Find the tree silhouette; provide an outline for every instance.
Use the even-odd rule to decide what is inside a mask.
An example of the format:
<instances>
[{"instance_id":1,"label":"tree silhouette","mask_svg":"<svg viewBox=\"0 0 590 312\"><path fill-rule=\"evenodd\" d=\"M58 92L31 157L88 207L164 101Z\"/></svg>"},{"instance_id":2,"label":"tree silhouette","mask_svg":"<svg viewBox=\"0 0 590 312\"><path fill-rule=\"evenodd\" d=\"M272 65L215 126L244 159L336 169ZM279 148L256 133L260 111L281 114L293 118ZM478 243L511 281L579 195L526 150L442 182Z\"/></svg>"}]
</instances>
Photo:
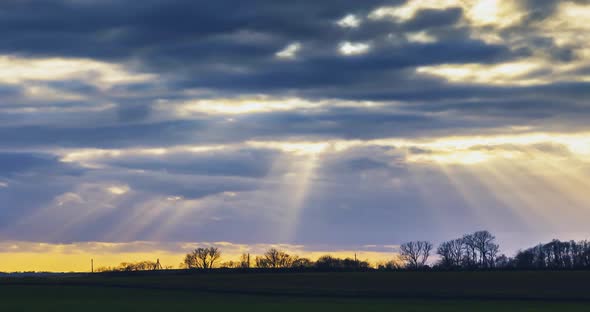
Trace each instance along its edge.
<instances>
[{"instance_id":1,"label":"tree silhouette","mask_svg":"<svg viewBox=\"0 0 590 312\"><path fill-rule=\"evenodd\" d=\"M296 268L300 269L309 268L313 267L314 263L314 262L307 258L296 258L293 262L291 266L293 267L291 268Z\"/></svg>"},{"instance_id":2,"label":"tree silhouette","mask_svg":"<svg viewBox=\"0 0 590 312\"><path fill-rule=\"evenodd\" d=\"M513 260L511 264L514 268L525 269L571 269L590 268L590 242L586 241L581 241L577 242L573 241L563 242L556 239L548 243L538 245L534 247L519 251Z\"/></svg>"},{"instance_id":3,"label":"tree silhouette","mask_svg":"<svg viewBox=\"0 0 590 312\"><path fill-rule=\"evenodd\" d=\"M465 249L465 245L463 239L456 239L450 241L444 242L440 244L437 250L437 253L440 257L440 266L447 268L456 268L461 267L462 263L464 259Z\"/></svg>"},{"instance_id":4,"label":"tree silhouette","mask_svg":"<svg viewBox=\"0 0 590 312\"><path fill-rule=\"evenodd\" d=\"M414 241L405 243L400 246L400 253L402 258L407 264L409 268L417 269L425 266L426 263L430 255L430 253L433 248L432 243L425 241Z\"/></svg>"},{"instance_id":5,"label":"tree silhouette","mask_svg":"<svg viewBox=\"0 0 590 312\"><path fill-rule=\"evenodd\" d=\"M481 268L490 268L494 267L496 257L499 250L499 245L495 243L495 236L487 231L479 231L469 235L465 235L463 239L468 249L472 254L470 255L473 263L477 266Z\"/></svg>"},{"instance_id":6,"label":"tree silhouette","mask_svg":"<svg viewBox=\"0 0 590 312\"><path fill-rule=\"evenodd\" d=\"M460 268L464 269L471 268L471 269L484 268L483 269L496 267L497 259L499 250L499 246L495 241L495 236L487 231L479 231L472 234L466 234L461 238L441 243L437 250L437 254L441 257L437 265L442 268ZM502 265L506 265L506 259L502 259Z\"/></svg>"},{"instance_id":7,"label":"tree silhouette","mask_svg":"<svg viewBox=\"0 0 590 312\"><path fill-rule=\"evenodd\" d=\"M265 254L261 257L256 257L255 261L258 268L286 268L291 267L294 259L289 255L287 253L274 248L272 248L265 252Z\"/></svg>"},{"instance_id":8,"label":"tree silhouette","mask_svg":"<svg viewBox=\"0 0 590 312\"><path fill-rule=\"evenodd\" d=\"M214 247L207 248L198 248L193 251L185 256L184 264L186 268L193 269L209 269L213 268L216 263L221 257L221 253L218 248Z\"/></svg>"}]
</instances>

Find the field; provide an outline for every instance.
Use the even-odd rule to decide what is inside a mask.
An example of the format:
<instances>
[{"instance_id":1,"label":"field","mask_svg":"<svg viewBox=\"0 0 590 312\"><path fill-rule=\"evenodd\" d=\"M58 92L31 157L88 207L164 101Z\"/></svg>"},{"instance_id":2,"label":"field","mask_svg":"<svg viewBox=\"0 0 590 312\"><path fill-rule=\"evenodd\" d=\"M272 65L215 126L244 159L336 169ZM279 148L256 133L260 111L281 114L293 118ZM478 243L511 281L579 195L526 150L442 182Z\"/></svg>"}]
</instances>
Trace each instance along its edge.
<instances>
[{"instance_id":1,"label":"field","mask_svg":"<svg viewBox=\"0 0 590 312\"><path fill-rule=\"evenodd\" d=\"M178 311L195 310L232 311L239 309L243 311L433 311L590 311L590 272L407 272L319 273L207 273L186 274L178 272L170 273L119 275L80 275L39 278L10 278L0 279L0 311Z\"/></svg>"}]
</instances>

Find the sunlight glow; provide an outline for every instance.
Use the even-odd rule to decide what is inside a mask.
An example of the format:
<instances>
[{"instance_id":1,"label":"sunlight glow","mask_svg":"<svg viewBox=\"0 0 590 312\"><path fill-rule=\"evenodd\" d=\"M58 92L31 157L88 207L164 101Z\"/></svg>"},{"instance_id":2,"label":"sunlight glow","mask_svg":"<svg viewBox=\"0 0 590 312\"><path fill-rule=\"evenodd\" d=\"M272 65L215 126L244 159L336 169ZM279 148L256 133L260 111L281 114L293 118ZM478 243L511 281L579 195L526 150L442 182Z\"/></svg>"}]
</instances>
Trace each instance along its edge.
<instances>
[{"instance_id":1,"label":"sunlight glow","mask_svg":"<svg viewBox=\"0 0 590 312\"><path fill-rule=\"evenodd\" d=\"M228 146L220 145L190 146L180 145L182 146L177 146L157 148L139 148L117 149L61 149L55 152L60 155L60 161L67 163L77 163L85 167L98 169L104 166L98 162L101 160L128 157L151 156L163 156L176 153L202 153L218 151L228 148Z\"/></svg>"},{"instance_id":2,"label":"sunlight glow","mask_svg":"<svg viewBox=\"0 0 590 312\"><path fill-rule=\"evenodd\" d=\"M35 271L42 272L90 272L90 259L94 259L94 268L116 266L123 262L155 261L159 259L163 266L177 268L187 252L199 247L219 247L222 251L222 262L239 260L242 253L249 253L254 257L262 254L270 248L277 248L295 256L304 257L314 260L326 254L341 258L352 258L356 254L360 260L367 260L374 264L389 261L394 254L390 251L392 247L374 245L375 247L362 247L358 249L351 249L339 248L334 250L314 248L310 246L286 244L253 244L249 245L226 242L173 242L133 241L121 243L101 242L77 242L69 244L55 244L17 241L1 241L0 246L0 255L3 259L2 271L13 272Z\"/></svg>"},{"instance_id":3,"label":"sunlight glow","mask_svg":"<svg viewBox=\"0 0 590 312\"><path fill-rule=\"evenodd\" d=\"M438 40L434 37L430 35L425 31L420 31L422 32L406 33L406 37L408 41L412 42L421 43L433 43L437 41Z\"/></svg>"},{"instance_id":4,"label":"sunlight glow","mask_svg":"<svg viewBox=\"0 0 590 312\"><path fill-rule=\"evenodd\" d=\"M357 16L353 14L349 14L344 17L338 21L337 20L337 25L343 28L357 28L361 25L361 21Z\"/></svg>"},{"instance_id":5,"label":"sunlight glow","mask_svg":"<svg viewBox=\"0 0 590 312\"><path fill-rule=\"evenodd\" d=\"M291 60L296 58L298 52L301 50L302 46L300 43L296 42L290 44L280 51L275 54L277 58L282 59Z\"/></svg>"},{"instance_id":6,"label":"sunlight glow","mask_svg":"<svg viewBox=\"0 0 590 312\"><path fill-rule=\"evenodd\" d=\"M279 237L279 241L284 242L292 242L296 237L302 211L305 206L309 191L313 189L313 182L316 172L320 165L320 152L314 149L314 153L308 155L298 160L290 160L289 173L284 176L281 182L282 187L276 194L281 194L282 206L284 209L281 230Z\"/></svg>"},{"instance_id":7,"label":"sunlight glow","mask_svg":"<svg viewBox=\"0 0 590 312\"><path fill-rule=\"evenodd\" d=\"M369 19L376 19L393 18L401 21L405 21L410 19L421 9L443 9L452 6L458 1L449 1L427 0L420 1L416 0L412 0L401 6L383 7L378 8L369 14Z\"/></svg>"},{"instance_id":8,"label":"sunlight glow","mask_svg":"<svg viewBox=\"0 0 590 312\"><path fill-rule=\"evenodd\" d=\"M325 152L338 153L357 147L381 146L408 149L416 148L427 151L427 153L409 153L407 161L414 162L426 161L431 162L473 164L496 159L513 159L529 157L520 150L524 147L542 144L553 144L565 147L569 152L584 161L590 161L590 133L583 132L570 134L556 133L530 133L502 135L455 136L436 138L428 138L411 140L395 138L363 141L357 140L303 141L265 141L259 140L223 145L201 146L175 146L163 148L99 149L66 149L57 151L63 162L74 162L90 168L98 168L102 167L101 160L123 157L152 156L164 156L176 153L205 153L224 150L237 150L247 148L272 149L295 155L317 155Z\"/></svg>"},{"instance_id":9,"label":"sunlight glow","mask_svg":"<svg viewBox=\"0 0 590 312\"><path fill-rule=\"evenodd\" d=\"M166 198L168 201L180 201L184 199L182 196L170 196Z\"/></svg>"},{"instance_id":10,"label":"sunlight glow","mask_svg":"<svg viewBox=\"0 0 590 312\"><path fill-rule=\"evenodd\" d=\"M474 214L483 219L493 218L496 211L511 214L531 224L555 224L555 207L560 207L563 217L590 214L590 209L586 210L590 202L584 191L590 186L585 172L577 169L590 163L590 133L523 133L519 134L441 137L406 140L397 138L364 141L348 140L320 141L252 141L223 146L224 149L269 149L283 152L273 164L266 178L261 181L260 190L247 194L230 190L195 200L172 194L154 196L126 207L126 217L117 221L107 233L105 240L133 240L149 229L148 239L158 240L169 235L190 217L199 216L190 223L207 224L224 220L217 212L219 207L241 201L262 200L268 204L267 214L277 228L277 239L283 242L292 242L296 237L303 213L313 192L319 192L322 181L318 175L325 160L350 149L372 147L389 147L393 158L399 157L411 168L428 168L442 171L456 191L472 209ZM61 239L77 226L115 211L131 191L129 185L115 183L111 184L84 184L55 198L53 205L44 208L26 220L16 222L18 227L51 218L58 218L64 226L52 232L52 239ZM187 151L192 148L200 152L211 151L210 147L194 146L121 150L71 150L63 157L72 162L85 162L100 165L103 158L139 155L164 156L171 151ZM474 193L492 198L483 205ZM504 210L490 210L494 206ZM419 183L428 177L421 177Z\"/></svg>"},{"instance_id":11,"label":"sunlight glow","mask_svg":"<svg viewBox=\"0 0 590 312\"><path fill-rule=\"evenodd\" d=\"M169 112L173 110L176 116L183 117L188 117L201 114L216 115L237 115L261 113L280 111L305 110L317 110L329 107L377 107L385 104L372 101L359 101L333 100L308 100L296 97L274 97L263 95L232 98L203 99L178 102L160 101L155 109L165 112Z\"/></svg>"},{"instance_id":12,"label":"sunlight glow","mask_svg":"<svg viewBox=\"0 0 590 312\"><path fill-rule=\"evenodd\" d=\"M254 141L250 141L245 144L253 147L260 148L267 148L280 150L284 152L292 153L298 155L316 155L322 153L331 145L328 143L298 142L282 142Z\"/></svg>"},{"instance_id":13,"label":"sunlight glow","mask_svg":"<svg viewBox=\"0 0 590 312\"><path fill-rule=\"evenodd\" d=\"M368 53L371 47L370 44L361 42L351 42L347 41L342 43L339 46L339 50L340 54L348 56L359 55L365 54Z\"/></svg>"},{"instance_id":14,"label":"sunlight glow","mask_svg":"<svg viewBox=\"0 0 590 312\"><path fill-rule=\"evenodd\" d=\"M111 193L115 195L123 195L129 192L130 188L126 185L121 185L123 186L111 186L106 189Z\"/></svg>"},{"instance_id":15,"label":"sunlight glow","mask_svg":"<svg viewBox=\"0 0 590 312\"><path fill-rule=\"evenodd\" d=\"M576 3L568 1L561 1L558 5L556 13L551 16L543 23L539 25L539 30L548 36L553 38L558 46L570 46L577 47L581 57L576 63L584 62L588 65L588 58L590 47L590 43L587 39L587 34L590 30L590 26L587 22L590 18L590 4Z\"/></svg>"},{"instance_id":16,"label":"sunlight glow","mask_svg":"<svg viewBox=\"0 0 590 312\"><path fill-rule=\"evenodd\" d=\"M493 160L502 159L506 160L525 159L532 157L530 153L525 153L521 150L529 146L548 144L554 144L565 147L569 152L582 161L590 161L590 133L564 134L533 133L516 135L471 136L438 138L432 140L418 141L413 141L390 139L374 140L366 143L379 146L395 146L399 148L416 148L427 151L423 153L410 153L406 158L411 162L434 162L448 164L467 164L471 165ZM558 158L559 154L554 156Z\"/></svg>"},{"instance_id":17,"label":"sunlight glow","mask_svg":"<svg viewBox=\"0 0 590 312\"><path fill-rule=\"evenodd\" d=\"M448 0L444 1L436 0L411 0L400 6L387 6L378 8L371 12L368 17L375 20L384 19L392 19L399 22L404 22L414 18L417 12L426 9L433 9L440 10L458 7L464 10L467 22L475 26L480 26L493 25L499 27L507 27L522 19L523 15L522 11L515 1L487 0Z\"/></svg>"},{"instance_id":18,"label":"sunlight glow","mask_svg":"<svg viewBox=\"0 0 590 312\"><path fill-rule=\"evenodd\" d=\"M525 225L531 227L548 229L552 227L554 231L558 231L560 226L566 228L573 225L572 216L584 216L581 220L590 216L590 199L586 194L588 183L583 172L576 172L574 168L580 164L576 159L560 159L531 147L528 152L535 153L534 159L525 161L497 161L493 163L482 163L478 166L460 167L439 163L440 168L472 209L485 219L493 218L501 207L505 207ZM483 185L486 195L492 198L484 200L477 192ZM583 226L583 221L581 221L574 226Z\"/></svg>"},{"instance_id":19,"label":"sunlight glow","mask_svg":"<svg viewBox=\"0 0 590 312\"><path fill-rule=\"evenodd\" d=\"M262 97L261 98L241 99L201 100L194 102L190 102L183 105L178 108L180 115L189 115L195 112L199 112L217 114L223 114L236 115L260 112L281 111L291 110L297 108L312 108L319 107L320 104L294 98L281 99L273 100Z\"/></svg>"},{"instance_id":20,"label":"sunlight glow","mask_svg":"<svg viewBox=\"0 0 590 312\"><path fill-rule=\"evenodd\" d=\"M430 154L420 154L412 155L408 156L408 162L434 162L442 164L454 164L473 165L488 161L491 159L491 156L483 152L479 151L467 151L463 152L436 153Z\"/></svg>"},{"instance_id":21,"label":"sunlight glow","mask_svg":"<svg viewBox=\"0 0 590 312\"><path fill-rule=\"evenodd\" d=\"M121 83L143 82L155 79L155 76L150 74L136 73L129 72L123 65L109 63L86 59L46 58L20 58L20 57L0 55L0 67L2 70L0 73L0 83L19 84L29 81L50 81L79 79L87 81L101 87Z\"/></svg>"},{"instance_id":22,"label":"sunlight glow","mask_svg":"<svg viewBox=\"0 0 590 312\"><path fill-rule=\"evenodd\" d=\"M490 0L477 0L472 6L468 12L469 18L477 25L495 25L499 27L507 27L518 22L523 18L524 14L516 1Z\"/></svg>"},{"instance_id":23,"label":"sunlight glow","mask_svg":"<svg viewBox=\"0 0 590 312\"><path fill-rule=\"evenodd\" d=\"M81 196L75 193L71 192L68 192L63 194L56 197L54 201L56 202L57 206L64 206L64 205L72 203L77 204L84 203L84 201Z\"/></svg>"},{"instance_id":24,"label":"sunlight glow","mask_svg":"<svg viewBox=\"0 0 590 312\"><path fill-rule=\"evenodd\" d=\"M528 61L523 61L508 63L489 65L475 64L459 64L449 65L423 66L416 69L416 73L443 77L449 81L456 82L475 84L512 85L516 84L521 85L529 85L547 82L550 77L541 76L537 77L528 77L527 75L542 68L545 64L540 60L530 60Z\"/></svg>"},{"instance_id":25,"label":"sunlight glow","mask_svg":"<svg viewBox=\"0 0 590 312\"><path fill-rule=\"evenodd\" d=\"M87 99L85 95L69 92L62 90L55 89L45 85L23 85L24 91L24 95L28 98L32 100L37 99L41 99L47 101L78 101ZM78 108L79 110L83 110L83 108Z\"/></svg>"}]
</instances>

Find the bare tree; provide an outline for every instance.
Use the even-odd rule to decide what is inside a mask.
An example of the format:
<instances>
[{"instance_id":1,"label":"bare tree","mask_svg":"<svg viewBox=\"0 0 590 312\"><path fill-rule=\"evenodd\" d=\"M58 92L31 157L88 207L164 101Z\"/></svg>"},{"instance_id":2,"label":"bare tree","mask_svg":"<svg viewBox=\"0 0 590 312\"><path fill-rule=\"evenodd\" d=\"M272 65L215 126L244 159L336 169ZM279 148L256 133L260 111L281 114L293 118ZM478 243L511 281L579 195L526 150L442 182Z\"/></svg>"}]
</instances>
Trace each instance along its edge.
<instances>
[{"instance_id":1,"label":"bare tree","mask_svg":"<svg viewBox=\"0 0 590 312\"><path fill-rule=\"evenodd\" d=\"M456 239L450 241L444 242L438 247L437 252L440 256L440 260L439 264L443 267L449 268L454 267L460 267L464 258L465 248L465 244L463 239Z\"/></svg>"},{"instance_id":2,"label":"bare tree","mask_svg":"<svg viewBox=\"0 0 590 312\"><path fill-rule=\"evenodd\" d=\"M186 254L182 264L181 265L182 268L191 269L197 268L196 259L196 258L193 252Z\"/></svg>"},{"instance_id":3,"label":"bare tree","mask_svg":"<svg viewBox=\"0 0 590 312\"><path fill-rule=\"evenodd\" d=\"M291 256L284 252L271 247L262 257L256 257L256 263L257 267L262 268L286 268L291 267L294 259Z\"/></svg>"},{"instance_id":4,"label":"bare tree","mask_svg":"<svg viewBox=\"0 0 590 312\"><path fill-rule=\"evenodd\" d=\"M489 268L493 267L497 254L499 250L499 246L495 242L495 236L487 231L479 231L470 235L470 239L469 242L478 253L479 255L479 266L483 268Z\"/></svg>"},{"instance_id":5,"label":"bare tree","mask_svg":"<svg viewBox=\"0 0 590 312\"><path fill-rule=\"evenodd\" d=\"M215 264L221 257L221 253L219 249L215 247L209 247L207 253L208 258L208 268L213 268Z\"/></svg>"},{"instance_id":6,"label":"bare tree","mask_svg":"<svg viewBox=\"0 0 590 312\"><path fill-rule=\"evenodd\" d=\"M463 267L475 267L479 264L479 259L476 240L473 234L468 234L463 236L462 241L464 245L464 254L462 264Z\"/></svg>"},{"instance_id":7,"label":"bare tree","mask_svg":"<svg viewBox=\"0 0 590 312\"><path fill-rule=\"evenodd\" d=\"M402 259L407 263L408 267L416 269L424 267L430 255L433 246L430 242L424 241L414 241L405 243L400 246L400 251Z\"/></svg>"},{"instance_id":8,"label":"bare tree","mask_svg":"<svg viewBox=\"0 0 590 312\"><path fill-rule=\"evenodd\" d=\"M209 269L213 268L216 263L221 257L221 253L218 248L214 247L207 248L198 248L193 251L185 256L184 264L186 268L193 269L191 268L205 269Z\"/></svg>"},{"instance_id":9,"label":"bare tree","mask_svg":"<svg viewBox=\"0 0 590 312\"><path fill-rule=\"evenodd\" d=\"M446 268L469 268L473 269L478 268L492 268L496 266L499 250L499 245L496 243L494 235L487 231L479 231L472 234L465 234L462 238L450 241L444 242L438 247L437 252L440 256L439 266ZM506 263L501 264L506 266Z\"/></svg>"}]
</instances>

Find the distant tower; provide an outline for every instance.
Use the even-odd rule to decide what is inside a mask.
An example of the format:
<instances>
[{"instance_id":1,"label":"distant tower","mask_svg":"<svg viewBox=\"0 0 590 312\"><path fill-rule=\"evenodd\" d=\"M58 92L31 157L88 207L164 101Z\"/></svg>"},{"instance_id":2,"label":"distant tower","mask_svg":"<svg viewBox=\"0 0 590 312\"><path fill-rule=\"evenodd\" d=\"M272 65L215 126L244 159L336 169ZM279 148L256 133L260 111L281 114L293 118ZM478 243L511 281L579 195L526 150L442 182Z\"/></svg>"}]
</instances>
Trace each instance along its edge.
<instances>
[{"instance_id":1,"label":"distant tower","mask_svg":"<svg viewBox=\"0 0 590 312\"><path fill-rule=\"evenodd\" d=\"M94 266L93 263L93 259L91 259L91 273L94 273L94 268L93 270Z\"/></svg>"},{"instance_id":2,"label":"distant tower","mask_svg":"<svg viewBox=\"0 0 590 312\"><path fill-rule=\"evenodd\" d=\"M160 261L158 258L157 261L155 265L154 266L154 270L163 270L162 265L161 267Z\"/></svg>"}]
</instances>

